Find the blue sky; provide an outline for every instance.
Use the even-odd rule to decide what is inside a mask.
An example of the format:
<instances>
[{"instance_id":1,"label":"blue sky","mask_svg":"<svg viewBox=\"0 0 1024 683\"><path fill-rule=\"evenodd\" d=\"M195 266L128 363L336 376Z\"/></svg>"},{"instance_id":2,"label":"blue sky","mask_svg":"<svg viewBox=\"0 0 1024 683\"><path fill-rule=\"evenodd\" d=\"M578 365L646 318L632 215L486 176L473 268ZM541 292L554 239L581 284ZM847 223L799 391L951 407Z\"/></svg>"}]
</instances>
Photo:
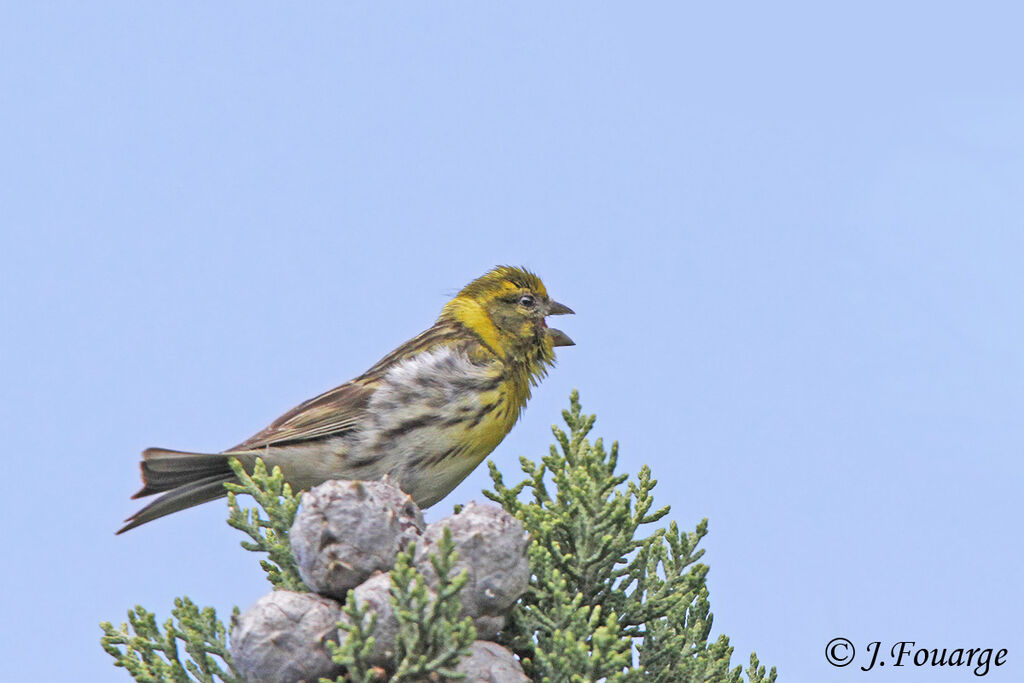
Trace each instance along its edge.
<instances>
[{"instance_id":1,"label":"blue sky","mask_svg":"<svg viewBox=\"0 0 1024 683\"><path fill-rule=\"evenodd\" d=\"M150 445L213 451L235 444L299 402L358 374L399 343L429 325L449 295L496 263L528 265L578 314L561 325L579 344L564 351L517 427L491 457L511 476L520 454L539 458L573 386L598 419L596 434L621 441L623 468L653 467L660 500L684 529L710 518L706 547L715 630L730 635L740 664L753 649L787 681L968 680L968 670L831 668L823 658L826 641L843 635L858 645L913 640L926 647L1008 647L1008 663L987 677L1015 681L1024 673L1019 499L1024 476L1024 268L1024 104L1022 12L1014 3L646 3L419 3L412 5L197 3L62 3L9 5L0 24L0 316L0 408L8 449L0 651L10 680L128 681L98 645L99 620L119 621L138 602L164 617L182 593L225 614L267 591L261 572L217 502L114 538L120 520L135 510L138 452ZM489 482L482 467L431 514L476 497Z\"/></svg>"}]
</instances>

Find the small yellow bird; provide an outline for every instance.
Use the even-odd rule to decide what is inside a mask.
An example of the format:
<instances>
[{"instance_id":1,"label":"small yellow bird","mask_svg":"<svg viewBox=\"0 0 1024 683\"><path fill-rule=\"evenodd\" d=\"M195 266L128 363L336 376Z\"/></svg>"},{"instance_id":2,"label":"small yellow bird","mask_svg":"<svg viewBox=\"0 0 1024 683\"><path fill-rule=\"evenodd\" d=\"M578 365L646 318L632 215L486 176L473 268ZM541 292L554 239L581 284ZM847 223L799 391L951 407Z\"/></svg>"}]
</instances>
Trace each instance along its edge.
<instances>
[{"instance_id":1,"label":"small yellow bird","mask_svg":"<svg viewBox=\"0 0 1024 683\"><path fill-rule=\"evenodd\" d=\"M132 516L118 534L174 512L227 495L224 483L235 480L227 459L236 457L250 472L257 456L270 468L278 465L294 490L305 490L329 479L373 480L388 475L423 508L438 502L460 483L501 441L512 428L536 385L554 362L554 347L575 344L564 332L546 326L545 316L574 313L571 309L550 299L540 278L522 268L500 266L470 283L445 305L436 323L383 358L364 374L294 408L239 445L216 455L151 448L144 451L141 467L144 486L133 498L164 494Z\"/></svg>"}]
</instances>

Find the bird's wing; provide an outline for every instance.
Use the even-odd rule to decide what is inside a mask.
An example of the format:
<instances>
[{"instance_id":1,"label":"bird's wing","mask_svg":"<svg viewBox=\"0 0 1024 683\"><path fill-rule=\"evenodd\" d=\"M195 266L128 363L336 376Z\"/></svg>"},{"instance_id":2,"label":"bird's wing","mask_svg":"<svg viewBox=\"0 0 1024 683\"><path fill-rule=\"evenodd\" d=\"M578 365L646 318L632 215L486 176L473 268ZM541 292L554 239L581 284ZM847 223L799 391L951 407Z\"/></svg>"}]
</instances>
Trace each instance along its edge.
<instances>
[{"instance_id":1,"label":"bird's wing","mask_svg":"<svg viewBox=\"0 0 1024 683\"><path fill-rule=\"evenodd\" d=\"M283 415L266 428L229 451L251 450L336 435L349 431L360 422L374 389L374 383L353 381L335 388L303 403Z\"/></svg>"},{"instance_id":2,"label":"bird's wing","mask_svg":"<svg viewBox=\"0 0 1024 683\"><path fill-rule=\"evenodd\" d=\"M420 353L443 346L457 346L474 356L481 348L479 342L465 330L447 323L439 322L393 351L358 378L303 403L283 415L266 428L229 451L253 450L269 446L280 445L342 434L356 427L363 418L371 397L382 377L395 365Z\"/></svg>"}]
</instances>

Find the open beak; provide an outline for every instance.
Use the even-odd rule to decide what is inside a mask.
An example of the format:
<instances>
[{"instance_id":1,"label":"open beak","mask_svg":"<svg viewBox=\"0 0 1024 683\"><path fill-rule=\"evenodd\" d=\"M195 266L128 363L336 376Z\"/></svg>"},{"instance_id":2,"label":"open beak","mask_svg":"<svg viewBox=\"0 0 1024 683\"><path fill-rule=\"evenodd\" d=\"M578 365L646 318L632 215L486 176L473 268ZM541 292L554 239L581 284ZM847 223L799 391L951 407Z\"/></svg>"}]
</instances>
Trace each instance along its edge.
<instances>
[{"instance_id":1,"label":"open beak","mask_svg":"<svg viewBox=\"0 0 1024 683\"><path fill-rule=\"evenodd\" d=\"M560 330L552 328L548 328L548 333L554 347L563 346L571 346L575 344L569 336ZM563 304L554 301L550 301L547 308L546 315L557 315L574 314L573 310Z\"/></svg>"},{"instance_id":2,"label":"open beak","mask_svg":"<svg viewBox=\"0 0 1024 683\"><path fill-rule=\"evenodd\" d=\"M574 311L569 307L555 301L550 301L547 308L546 315L557 315L574 314Z\"/></svg>"},{"instance_id":3,"label":"open beak","mask_svg":"<svg viewBox=\"0 0 1024 683\"><path fill-rule=\"evenodd\" d=\"M576 344L569 336L560 330L552 328L548 328L548 334L552 341L552 345L555 347L564 346L572 346Z\"/></svg>"}]
</instances>

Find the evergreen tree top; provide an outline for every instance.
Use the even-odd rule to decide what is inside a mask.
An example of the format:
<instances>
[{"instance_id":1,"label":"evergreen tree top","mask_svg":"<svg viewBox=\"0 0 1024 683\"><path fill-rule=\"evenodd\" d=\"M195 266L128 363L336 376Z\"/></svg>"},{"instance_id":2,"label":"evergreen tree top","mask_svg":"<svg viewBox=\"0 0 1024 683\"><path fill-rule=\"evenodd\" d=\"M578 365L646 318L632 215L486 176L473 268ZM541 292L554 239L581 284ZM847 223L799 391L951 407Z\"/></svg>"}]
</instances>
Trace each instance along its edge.
<instances>
[{"instance_id":1,"label":"evergreen tree top","mask_svg":"<svg viewBox=\"0 0 1024 683\"><path fill-rule=\"evenodd\" d=\"M522 668L528 680L540 683L584 683L589 681L675 683L774 683L776 676L751 655L748 668L731 664L733 648L724 634L711 641L712 617L700 542L708 532L706 518L691 532L681 532L675 522L651 529L670 512L667 506L656 508L652 493L657 483L645 465L635 477L617 472L618 444L588 439L596 416L583 414L576 391L562 416L568 431L553 426L555 442L540 462L521 457L522 481L508 486L493 461L489 465L494 489L484 493L522 523L529 535L530 586L508 613L505 625L495 639L516 654L501 671ZM500 646L477 648L473 623L464 614L461 593L467 581L466 570L457 571L458 552L445 528L427 565L417 561L412 547L400 553L390 576L390 606L399 627L398 644L383 662L372 658L377 615L350 594L340 613L339 642L331 646L341 682L437 680L482 680L470 669L493 659ZM226 628L211 608L199 609L189 598L180 598L161 630L153 614L137 606L119 629L104 621L101 645L137 682L241 683L245 680L234 664ZM278 470L268 473L260 462L250 475L234 463L241 484L229 485L229 524L247 535L243 548L267 554L260 562L275 590L308 591L297 567L288 539L300 502ZM252 495L257 508L240 508L236 495Z\"/></svg>"}]
</instances>

